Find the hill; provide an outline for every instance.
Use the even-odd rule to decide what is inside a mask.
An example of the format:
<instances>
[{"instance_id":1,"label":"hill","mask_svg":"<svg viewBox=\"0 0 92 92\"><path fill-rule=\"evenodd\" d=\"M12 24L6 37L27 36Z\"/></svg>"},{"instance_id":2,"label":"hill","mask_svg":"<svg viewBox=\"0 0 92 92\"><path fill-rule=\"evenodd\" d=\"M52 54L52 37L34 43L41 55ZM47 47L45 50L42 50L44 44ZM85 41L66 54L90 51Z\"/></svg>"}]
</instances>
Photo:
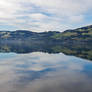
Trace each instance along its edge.
<instances>
[{"instance_id":1,"label":"hill","mask_svg":"<svg viewBox=\"0 0 92 92\"><path fill-rule=\"evenodd\" d=\"M54 39L61 40L62 46L59 46L55 47L57 51L57 49L58 47L60 51L61 48L61 51L67 54L70 54L85 58L92 59L92 25L91 25L89 26L88 26L72 30L68 30L63 32L64 33L57 34L53 36Z\"/></svg>"},{"instance_id":2,"label":"hill","mask_svg":"<svg viewBox=\"0 0 92 92\"><path fill-rule=\"evenodd\" d=\"M24 53L35 51L43 51L51 53L57 53L62 52L66 54L78 56L84 58L91 59L92 61L92 25L89 26L85 26L87 27L78 28L73 30L67 30L61 33L61 32L52 31L46 32L44 32L38 33L25 30L9 31L0 31L0 49L1 53L3 50L3 52L7 51L8 52L10 51L20 53L26 52Z\"/></svg>"}]
</instances>

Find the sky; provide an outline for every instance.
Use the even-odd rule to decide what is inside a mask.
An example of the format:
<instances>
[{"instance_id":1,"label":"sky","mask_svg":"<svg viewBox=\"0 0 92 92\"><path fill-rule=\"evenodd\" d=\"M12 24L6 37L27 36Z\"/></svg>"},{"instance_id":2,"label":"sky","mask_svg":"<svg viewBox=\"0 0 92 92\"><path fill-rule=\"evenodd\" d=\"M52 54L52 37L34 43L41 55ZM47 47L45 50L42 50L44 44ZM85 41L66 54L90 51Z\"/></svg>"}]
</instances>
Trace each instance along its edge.
<instances>
[{"instance_id":1,"label":"sky","mask_svg":"<svg viewBox=\"0 0 92 92\"><path fill-rule=\"evenodd\" d=\"M92 24L92 0L0 0L0 30L7 30L11 31L16 30L29 30L35 32L52 31L61 31L61 32L67 29L73 29L84 26Z\"/></svg>"}]
</instances>

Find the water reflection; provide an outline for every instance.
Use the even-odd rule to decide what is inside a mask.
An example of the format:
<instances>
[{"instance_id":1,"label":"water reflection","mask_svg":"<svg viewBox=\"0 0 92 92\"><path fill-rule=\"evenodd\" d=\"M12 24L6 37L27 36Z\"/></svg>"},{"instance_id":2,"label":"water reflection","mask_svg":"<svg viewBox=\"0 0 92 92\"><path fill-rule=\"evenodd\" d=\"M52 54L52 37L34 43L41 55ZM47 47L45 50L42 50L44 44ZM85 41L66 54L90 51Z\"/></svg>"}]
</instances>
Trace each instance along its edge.
<instances>
[{"instance_id":1,"label":"water reflection","mask_svg":"<svg viewBox=\"0 0 92 92\"><path fill-rule=\"evenodd\" d=\"M5 42L1 44L0 42L0 53L8 53L12 52L20 54L26 53L27 55L27 53L38 52L53 53L61 53L62 52L68 55L72 55L87 59L92 60L92 56L91 52L92 54L92 50L91 46L85 45L86 46L78 45L77 47L77 44L75 48L75 46L70 46L68 43L67 46L61 45L63 44L55 43L57 44L53 43L46 43L42 44L44 43L39 43L39 42L32 44L34 43L30 43L29 41L24 42L26 41L19 42L15 42L14 40L13 44L10 40L10 43L6 41L7 42Z\"/></svg>"},{"instance_id":2,"label":"water reflection","mask_svg":"<svg viewBox=\"0 0 92 92\"><path fill-rule=\"evenodd\" d=\"M92 86L91 88L92 82L92 63L87 60L82 59L72 56L68 56L61 53L59 54L51 54L39 52L33 52L35 53L24 54L6 53L0 53L0 91L3 92L92 92Z\"/></svg>"}]
</instances>

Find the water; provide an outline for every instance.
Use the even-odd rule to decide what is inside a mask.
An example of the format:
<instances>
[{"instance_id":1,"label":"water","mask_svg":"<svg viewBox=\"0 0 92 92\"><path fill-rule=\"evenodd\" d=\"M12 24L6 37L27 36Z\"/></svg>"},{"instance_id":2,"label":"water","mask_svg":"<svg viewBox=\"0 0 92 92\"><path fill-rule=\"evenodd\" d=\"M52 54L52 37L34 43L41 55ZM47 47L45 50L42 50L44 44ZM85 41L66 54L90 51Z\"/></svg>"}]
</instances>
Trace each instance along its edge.
<instances>
[{"instance_id":1,"label":"water","mask_svg":"<svg viewBox=\"0 0 92 92\"><path fill-rule=\"evenodd\" d=\"M82 59L77 57L64 55L63 53L57 54L51 54L39 52L32 52L34 53L24 54L6 53L0 53L0 92L92 92L92 62L88 60Z\"/></svg>"}]
</instances>

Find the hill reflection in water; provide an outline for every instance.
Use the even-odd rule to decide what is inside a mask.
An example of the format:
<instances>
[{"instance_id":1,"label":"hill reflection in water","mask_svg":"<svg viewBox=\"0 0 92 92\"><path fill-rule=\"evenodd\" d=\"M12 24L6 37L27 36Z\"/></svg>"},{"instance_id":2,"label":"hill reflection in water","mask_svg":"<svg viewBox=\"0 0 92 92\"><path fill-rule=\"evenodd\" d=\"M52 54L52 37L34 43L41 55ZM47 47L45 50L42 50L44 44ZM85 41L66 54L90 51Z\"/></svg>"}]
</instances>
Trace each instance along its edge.
<instances>
[{"instance_id":1,"label":"hill reflection in water","mask_svg":"<svg viewBox=\"0 0 92 92\"><path fill-rule=\"evenodd\" d=\"M75 46L79 48L72 47L72 48L69 46L63 46L60 44L53 44L55 43L47 44L49 43L42 44L38 42L39 43L32 43L25 41L27 42L21 41L19 42L13 42L7 43L7 42L0 44L0 52L3 53L12 52L20 54L26 53L39 52L55 53L63 53L68 55L72 55L87 59L92 60L92 56L91 52L92 54L90 47L84 46L86 48L82 48L84 47L80 45L79 46Z\"/></svg>"}]
</instances>

